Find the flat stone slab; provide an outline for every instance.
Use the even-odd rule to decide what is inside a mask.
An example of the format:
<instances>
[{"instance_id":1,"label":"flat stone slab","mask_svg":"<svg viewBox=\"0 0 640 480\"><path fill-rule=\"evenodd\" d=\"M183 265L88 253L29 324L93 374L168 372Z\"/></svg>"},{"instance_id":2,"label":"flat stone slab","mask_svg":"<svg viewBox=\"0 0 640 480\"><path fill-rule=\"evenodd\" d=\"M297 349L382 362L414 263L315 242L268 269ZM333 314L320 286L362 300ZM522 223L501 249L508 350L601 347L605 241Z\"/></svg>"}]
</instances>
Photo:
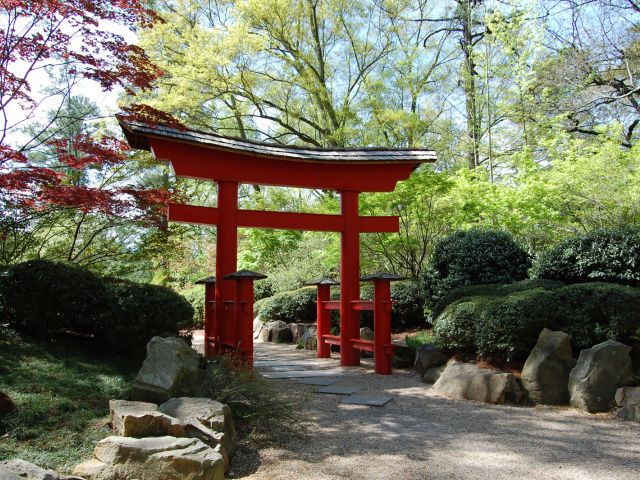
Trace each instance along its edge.
<instances>
[{"instance_id":1,"label":"flat stone slab","mask_svg":"<svg viewBox=\"0 0 640 480\"><path fill-rule=\"evenodd\" d=\"M346 386L338 386L333 385L329 386L325 386L317 390L318 393L330 394L345 395L351 395L357 392L362 389L362 387Z\"/></svg>"},{"instance_id":2,"label":"flat stone slab","mask_svg":"<svg viewBox=\"0 0 640 480\"><path fill-rule=\"evenodd\" d=\"M320 377L340 375L342 374L340 372L332 371L315 370L311 371L307 370L301 370L297 371L290 371L270 372L266 372L262 373L263 377L269 379L286 379L297 378Z\"/></svg>"},{"instance_id":3,"label":"flat stone slab","mask_svg":"<svg viewBox=\"0 0 640 480\"><path fill-rule=\"evenodd\" d=\"M380 395L352 395L341 399L341 403L360 405L375 406L383 407L387 403L392 400L392 396Z\"/></svg>"},{"instance_id":4,"label":"flat stone slab","mask_svg":"<svg viewBox=\"0 0 640 480\"><path fill-rule=\"evenodd\" d=\"M303 378L298 381L299 384L326 386L331 385L335 383L339 380L338 378L326 377L312 377L308 378Z\"/></svg>"}]
</instances>

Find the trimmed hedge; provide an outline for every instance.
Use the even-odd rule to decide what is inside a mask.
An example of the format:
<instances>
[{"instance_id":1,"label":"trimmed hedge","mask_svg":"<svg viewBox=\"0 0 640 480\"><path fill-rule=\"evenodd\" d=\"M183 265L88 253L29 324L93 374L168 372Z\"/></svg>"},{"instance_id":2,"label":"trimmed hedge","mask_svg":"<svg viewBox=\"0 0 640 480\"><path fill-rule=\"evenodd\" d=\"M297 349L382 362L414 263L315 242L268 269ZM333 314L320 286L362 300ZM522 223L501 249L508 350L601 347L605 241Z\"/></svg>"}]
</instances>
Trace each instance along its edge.
<instances>
[{"instance_id":1,"label":"trimmed hedge","mask_svg":"<svg viewBox=\"0 0 640 480\"><path fill-rule=\"evenodd\" d=\"M422 284L419 282L410 280L391 283L391 298L393 302L391 325L393 331L402 331L415 328L425 328L427 325L424 312L426 299L426 293ZM361 286L361 297L366 300L373 300L373 283L366 283ZM362 324L373 328L373 314L370 312L363 312L362 317Z\"/></svg>"},{"instance_id":2,"label":"trimmed hedge","mask_svg":"<svg viewBox=\"0 0 640 480\"><path fill-rule=\"evenodd\" d=\"M107 329L101 329L101 337L113 348L122 353L137 352L144 356L146 343L154 336L178 336L181 331L193 328L194 324L194 311L187 299L168 288L150 284L144 284L121 280L109 279L107 285L117 299L117 313L106 321Z\"/></svg>"},{"instance_id":3,"label":"trimmed hedge","mask_svg":"<svg viewBox=\"0 0 640 480\"><path fill-rule=\"evenodd\" d=\"M640 333L640 289L614 284L596 282L570 285L548 282L525 281L510 286L485 286L489 290L483 293L476 291L473 296L466 296L453 301L445 307L434 323L434 332L444 347L462 352L479 354L480 356L515 361L525 360L536 342L542 328L564 331L571 336L572 345L576 353L608 339L629 342Z\"/></svg>"},{"instance_id":4,"label":"trimmed hedge","mask_svg":"<svg viewBox=\"0 0 640 480\"><path fill-rule=\"evenodd\" d=\"M509 233L504 231L476 228L471 230L455 232L439 241L435 248L425 275L425 284L427 295L427 306L431 308L435 306L439 299L455 288L467 285L485 284L510 283L526 279L531 265L530 257L524 249L520 247Z\"/></svg>"},{"instance_id":5,"label":"trimmed hedge","mask_svg":"<svg viewBox=\"0 0 640 480\"><path fill-rule=\"evenodd\" d=\"M540 255L536 262L533 271L534 275L540 278L565 281L571 283L577 283L593 281L611 282L635 286L640 285L640 229L629 227L615 229L603 229L570 238Z\"/></svg>"},{"instance_id":6,"label":"trimmed hedge","mask_svg":"<svg viewBox=\"0 0 640 480\"><path fill-rule=\"evenodd\" d=\"M279 320L289 323L311 323L315 322L316 316L316 307L317 289L314 287L306 287L292 291L279 293L271 297L264 299L259 306L259 313L260 319L264 322Z\"/></svg>"},{"instance_id":7,"label":"trimmed hedge","mask_svg":"<svg viewBox=\"0 0 640 480\"><path fill-rule=\"evenodd\" d=\"M42 260L34 260L4 268L0 275L0 302L2 320L17 330L44 339L50 339L63 331L93 337L110 350L135 356L144 355L146 342L155 335L178 335L181 329L192 328L194 311L188 301L168 288L102 277L77 266Z\"/></svg>"}]
</instances>

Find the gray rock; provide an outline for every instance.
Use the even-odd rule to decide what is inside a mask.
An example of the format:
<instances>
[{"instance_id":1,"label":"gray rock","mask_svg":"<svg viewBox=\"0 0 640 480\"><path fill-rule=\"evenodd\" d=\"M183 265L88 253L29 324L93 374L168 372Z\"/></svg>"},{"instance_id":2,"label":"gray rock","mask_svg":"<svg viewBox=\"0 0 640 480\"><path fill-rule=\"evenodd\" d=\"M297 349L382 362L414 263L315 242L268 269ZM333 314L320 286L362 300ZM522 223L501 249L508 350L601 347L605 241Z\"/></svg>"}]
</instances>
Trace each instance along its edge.
<instances>
[{"instance_id":1,"label":"gray rock","mask_svg":"<svg viewBox=\"0 0 640 480\"><path fill-rule=\"evenodd\" d=\"M14 459L0 463L0 479L5 480L84 480L78 477L72 477L60 475L56 472L52 470L44 469L36 465L21 459Z\"/></svg>"},{"instance_id":2,"label":"gray rock","mask_svg":"<svg viewBox=\"0 0 640 480\"><path fill-rule=\"evenodd\" d=\"M394 348L393 366L396 368L409 368L413 366L415 358L415 350L407 345L402 341L392 341Z\"/></svg>"},{"instance_id":3,"label":"gray rock","mask_svg":"<svg viewBox=\"0 0 640 480\"><path fill-rule=\"evenodd\" d=\"M292 339L291 331L286 323L282 321L272 321L265 324L260 334L260 338L263 342L284 343L290 343Z\"/></svg>"},{"instance_id":4,"label":"gray rock","mask_svg":"<svg viewBox=\"0 0 640 480\"><path fill-rule=\"evenodd\" d=\"M259 317L254 318L253 327L253 337L254 339L258 339L259 337L264 324Z\"/></svg>"},{"instance_id":5,"label":"gray rock","mask_svg":"<svg viewBox=\"0 0 640 480\"><path fill-rule=\"evenodd\" d=\"M154 437L139 439L129 437L111 436L100 441L95 447L92 459L77 466L73 473L82 476L89 480L112 480L131 479L150 480L154 479L171 480L224 480L224 462L221 455L196 438Z\"/></svg>"},{"instance_id":6,"label":"gray rock","mask_svg":"<svg viewBox=\"0 0 640 480\"><path fill-rule=\"evenodd\" d=\"M374 333L372 329L368 327L361 327L360 330L360 338L364 340L374 341Z\"/></svg>"},{"instance_id":7,"label":"gray rock","mask_svg":"<svg viewBox=\"0 0 640 480\"><path fill-rule=\"evenodd\" d=\"M25 477L21 477L7 468L0 464L0 480L24 480Z\"/></svg>"},{"instance_id":8,"label":"gray rock","mask_svg":"<svg viewBox=\"0 0 640 480\"><path fill-rule=\"evenodd\" d=\"M442 366L447 362L448 358L437 345L429 344L424 344L417 348L415 356L414 367L419 374L423 375L431 368Z\"/></svg>"},{"instance_id":9,"label":"gray rock","mask_svg":"<svg viewBox=\"0 0 640 480\"><path fill-rule=\"evenodd\" d=\"M429 368L421 377L422 382L432 384L436 382L439 379L446 367L446 365L440 365L440 366Z\"/></svg>"},{"instance_id":10,"label":"gray rock","mask_svg":"<svg viewBox=\"0 0 640 480\"><path fill-rule=\"evenodd\" d=\"M616 341L608 340L589 349L581 350L576 366L570 371L569 379L570 405L591 413L608 411L613 407L616 390L620 387L631 383L634 379L631 367L631 360L629 354L631 348Z\"/></svg>"},{"instance_id":11,"label":"gray rock","mask_svg":"<svg viewBox=\"0 0 640 480\"><path fill-rule=\"evenodd\" d=\"M8 395L2 391L0 391L0 416L9 414L16 409L16 406L12 399Z\"/></svg>"},{"instance_id":12,"label":"gray rock","mask_svg":"<svg viewBox=\"0 0 640 480\"><path fill-rule=\"evenodd\" d=\"M215 448L223 455L225 462L225 469L229 467L230 461L237 447L237 435L231 411L228 406L208 398L173 398L159 406L160 412L178 419L185 427L185 432L187 436L198 438L207 444Z\"/></svg>"},{"instance_id":13,"label":"gray rock","mask_svg":"<svg viewBox=\"0 0 640 480\"><path fill-rule=\"evenodd\" d=\"M575 367L577 361L573 358L569 335L563 332L549 330L545 328L540 334L537 342L526 361L521 376L523 386L529 397L534 403L552 405L568 404L569 400L569 393L568 384L570 371Z\"/></svg>"},{"instance_id":14,"label":"gray rock","mask_svg":"<svg viewBox=\"0 0 640 480\"><path fill-rule=\"evenodd\" d=\"M617 412L617 417L624 420L628 420L638 422L640 422L640 387L632 387L627 386L619 388L616 392L615 400L619 408Z\"/></svg>"},{"instance_id":15,"label":"gray rock","mask_svg":"<svg viewBox=\"0 0 640 480\"><path fill-rule=\"evenodd\" d=\"M301 323L292 323L288 325L291 332L292 339L292 343L297 344L301 341L308 328L305 324Z\"/></svg>"},{"instance_id":16,"label":"gray rock","mask_svg":"<svg viewBox=\"0 0 640 480\"><path fill-rule=\"evenodd\" d=\"M308 350L317 350L317 328L314 326L310 326L305 333L301 340L304 345L304 348Z\"/></svg>"},{"instance_id":17,"label":"gray rock","mask_svg":"<svg viewBox=\"0 0 640 480\"><path fill-rule=\"evenodd\" d=\"M435 393L455 399L473 400L486 403L501 404L507 401L517 403L523 398L523 393L515 375L505 372L483 369L474 364L466 363L450 362L432 387Z\"/></svg>"},{"instance_id":18,"label":"gray rock","mask_svg":"<svg viewBox=\"0 0 640 480\"><path fill-rule=\"evenodd\" d=\"M110 400L109 405L112 422L112 428L115 434L119 436L143 438L143 437L160 436L170 436L181 437L186 436L183 427L177 419L158 411L158 407L155 403L140 402L121 400Z\"/></svg>"},{"instance_id":19,"label":"gray rock","mask_svg":"<svg viewBox=\"0 0 640 480\"><path fill-rule=\"evenodd\" d=\"M173 397L180 396L189 396L199 394L201 380L200 355L194 350L182 339L171 337L165 338L153 337L147 346L147 356L132 386L132 399L146 402L161 403Z\"/></svg>"}]
</instances>

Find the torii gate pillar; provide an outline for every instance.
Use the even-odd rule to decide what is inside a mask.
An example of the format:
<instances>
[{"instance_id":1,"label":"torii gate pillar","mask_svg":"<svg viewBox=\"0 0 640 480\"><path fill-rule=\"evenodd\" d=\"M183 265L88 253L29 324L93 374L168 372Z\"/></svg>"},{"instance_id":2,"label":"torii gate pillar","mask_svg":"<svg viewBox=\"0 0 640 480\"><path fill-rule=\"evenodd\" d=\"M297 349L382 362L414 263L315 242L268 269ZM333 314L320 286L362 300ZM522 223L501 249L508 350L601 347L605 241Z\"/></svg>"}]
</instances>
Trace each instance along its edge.
<instances>
[{"instance_id":1,"label":"torii gate pillar","mask_svg":"<svg viewBox=\"0 0 640 480\"><path fill-rule=\"evenodd\" d=\"M218 181L218 199L219 221L216 227L217 236L216 247L216 276L218 280L216 284L216 307L215 312L216 320L221 336L220 341L216 344L214 354L220 354L220 348L230 347L234 348L235 332L232 330L236 327L228 320L234 317L230 309L234 308L235 292L235 282L224 277L237 271L237 243L238 183L230 181Z\"/></svg>"},{"instance_id":2,"label":"torii gate pillar","mask_svg":"<svg viewBox=\"0 0 640 480\"><path fill-rule=\"evenodd\" d=\"M354 311L352 302L360 300L360 255L358 219L359 215L359 192L349 190L340 192L341 198L341 213L344 219L344 228L341 233L340 282L341 286L340 309L340 324L341 328L340 343L340 365L345 366L356 366L360 364L360 352L354 348L351 339L359 338L360 332L359 312Z\"/></svg>"}]
</instances>

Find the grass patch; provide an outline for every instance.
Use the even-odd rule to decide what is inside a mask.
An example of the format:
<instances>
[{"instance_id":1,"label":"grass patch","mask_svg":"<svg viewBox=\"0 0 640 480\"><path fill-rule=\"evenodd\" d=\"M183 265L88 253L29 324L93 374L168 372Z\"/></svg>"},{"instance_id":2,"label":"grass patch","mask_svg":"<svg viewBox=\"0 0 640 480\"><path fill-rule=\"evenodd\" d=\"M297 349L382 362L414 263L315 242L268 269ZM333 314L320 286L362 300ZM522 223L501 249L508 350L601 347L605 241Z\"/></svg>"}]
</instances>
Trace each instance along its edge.
<instances>
[{"instance_id":1,"label":"grass patch","mask_svg":"<svg viewBox=\"0 0 640 480\"><path fill-rule=\"evenodd\" d=\"M5 417L0 417L0 461L12 458L19 457L43 467L68 473L80 462L90 457L96 442L110 434L108 414L108 400L114 398L127 398L131 382L140 363L124 359L97 355L93 352L73 350L63 346L26 339L8 330L0 329L0 389L9 395L17 405L17 410Z\"/></svg>"},{"instance_id":2,"label":"grass patch","mask_svg":"<svg viewBox=\"0 0 640 480\"><path fill-rule=\"evenodd\" d=\"M408 335L404 338L407 345L415 349L425 344L433 344L437 345L439 344L438 340L433 333L432 330L425 330L413 335Z\"/></svg>"}]
</instances>

